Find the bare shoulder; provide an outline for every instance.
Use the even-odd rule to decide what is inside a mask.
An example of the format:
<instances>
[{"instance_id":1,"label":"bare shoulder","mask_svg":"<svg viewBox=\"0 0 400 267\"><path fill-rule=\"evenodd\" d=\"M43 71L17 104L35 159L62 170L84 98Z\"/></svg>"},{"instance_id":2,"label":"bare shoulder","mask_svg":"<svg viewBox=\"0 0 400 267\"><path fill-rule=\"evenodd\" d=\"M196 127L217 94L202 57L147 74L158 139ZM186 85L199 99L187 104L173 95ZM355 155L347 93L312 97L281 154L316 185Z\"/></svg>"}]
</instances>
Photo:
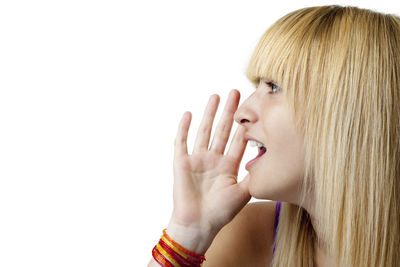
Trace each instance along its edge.
<instances>
[{"instance_id":1,"label":"bare shoulder","mask_svg":"<svg viewBox=\"0 0 400 267\"><path fill-rule=\"evenodd\" d=\"M222 228L213 241L205 256L207 260L202 266L206 267L221 266L268 266L272 259L273 235L276 201L261 201L259 202L253 202L248 204L235 216L233 220Z\"/></svg>"}]
</instances>

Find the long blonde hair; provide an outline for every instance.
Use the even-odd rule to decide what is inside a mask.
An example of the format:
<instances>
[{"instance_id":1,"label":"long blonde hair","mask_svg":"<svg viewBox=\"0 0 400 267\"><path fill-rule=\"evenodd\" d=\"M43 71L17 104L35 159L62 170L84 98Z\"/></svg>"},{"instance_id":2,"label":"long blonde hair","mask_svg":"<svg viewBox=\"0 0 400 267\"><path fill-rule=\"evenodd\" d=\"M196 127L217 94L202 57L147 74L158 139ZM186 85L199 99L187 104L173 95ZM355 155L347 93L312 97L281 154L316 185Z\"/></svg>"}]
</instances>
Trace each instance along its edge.
<instances>
[{"instance_id":1,"label":"long blonde hair","mask_svg":"<svg viewBox=\"0 0 400 267\"><path fill-rule=\"evenodd\" d=\"M250 60L246 75L256 87L262 77L277 83L284 91L297 128L305 135L305 172L301 204L309 193L314 191L316 210L323 218L315 229L322 229L318 236L327 246L327 250L336 261L337 266L355 267L364 266L384 267L400 265L400 17L355 7L329 6L303 8L284 16L271 26L261 38ZM282 203L273 267L304 266L313 266L314 229L310 223L309 215L303 207L289 203Z\"/></svg>"}]
</instances>

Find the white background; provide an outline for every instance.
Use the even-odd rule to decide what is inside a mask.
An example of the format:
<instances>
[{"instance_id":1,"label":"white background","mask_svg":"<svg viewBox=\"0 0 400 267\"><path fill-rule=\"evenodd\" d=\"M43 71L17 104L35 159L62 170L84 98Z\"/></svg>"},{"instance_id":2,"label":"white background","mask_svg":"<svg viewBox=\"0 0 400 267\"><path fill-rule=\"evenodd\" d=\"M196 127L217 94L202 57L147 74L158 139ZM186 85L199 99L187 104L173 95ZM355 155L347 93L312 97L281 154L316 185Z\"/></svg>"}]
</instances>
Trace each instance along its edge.
<instances>
[{"instance_id":1,"label":"white background","mask_svg":"<svg viewBox=\"0 0 400 267\"><path fill-rule=\"evenodd\" d=\"M151 250L167 225L172 209L172 167L173 143L180 118L185 111L191 111L193 116L188 143L191 152L196 131L209 96L216 93L222 98L215 122L218 122L221 110L231 89L236 88L242 93L241 103L254 90L244 75L248 61L257 42L266 29L278 18L293 10L307 6L331 4L354 5L379 11L400 14L400 6L394 1L224 1L90 1L86 0L54 1L14 1L0 1L0 266L146 266L151 257ZM245 151L244 164L256 155L255 149ZM243 163L239 173L239 180L246 176Z\"/></svg>"}]
</instances>

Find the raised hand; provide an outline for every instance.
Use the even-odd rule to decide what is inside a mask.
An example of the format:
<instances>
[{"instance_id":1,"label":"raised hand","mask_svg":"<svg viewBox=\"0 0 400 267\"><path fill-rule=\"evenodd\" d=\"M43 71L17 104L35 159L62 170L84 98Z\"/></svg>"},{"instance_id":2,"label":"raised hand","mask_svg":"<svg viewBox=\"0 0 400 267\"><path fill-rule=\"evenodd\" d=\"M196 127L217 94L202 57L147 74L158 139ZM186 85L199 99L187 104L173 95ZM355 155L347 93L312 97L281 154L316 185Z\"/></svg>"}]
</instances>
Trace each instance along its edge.
<instances>
[{"instance_id":1,"label":"raised hand","mask_svg":"<svg viewBox=\"0 0 400 267\"><path fill-rule=\"evenodd\" d=\"M240 97L239 91L233 89L230 93L214 135L211 145L209 146L211 132L214 119L219 103L219 95L211 95L198 130L192 154L188 154L187 140L191 119L191 112L185 112L180 122L174 145L174 160L173 164L174 174L174 184L173 188L174 206L171 222L183 226L218 231L234 217L245 205L251 198L248 189L248 174L239 184L237 180L238 170L246 147L247 141L244 137L245 128L239 124L226 155L224 152L231 132L234 114L237 109Z\"/></svg>"}]
</instances>

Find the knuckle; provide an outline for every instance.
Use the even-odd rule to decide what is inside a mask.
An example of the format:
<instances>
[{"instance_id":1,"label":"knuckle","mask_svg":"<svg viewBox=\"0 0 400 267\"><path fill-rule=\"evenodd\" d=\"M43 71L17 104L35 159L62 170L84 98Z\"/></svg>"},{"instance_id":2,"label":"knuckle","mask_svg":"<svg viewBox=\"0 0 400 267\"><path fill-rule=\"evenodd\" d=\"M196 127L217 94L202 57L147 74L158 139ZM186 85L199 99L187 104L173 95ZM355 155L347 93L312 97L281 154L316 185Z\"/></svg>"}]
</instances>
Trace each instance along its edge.
<instances>
[{"instance_id":1,"label":"knuckle","mask_svg":"<svg viewBox=\"0 0 400 267\"><path fill-rule=\"evenodd\" d=\"M203 125L199 128L199 132L202 134L207 134L209 131L209 126L207 125Z\"/></svg>"},{"instance_id":2,"label":"knuckle","mask_svg":"<svg viewBox=\"0 0 400 267\"><path fill-rule=\"evenodd\" d=\"M225 135L229 135L230 131L230 129L229 125L225 124L224 124L222 128L222 133Z\"/></svg>"},{"instance_id":3,"label":"knuckle","mask_svg":"<svg viewBox=\"0 0 400 267\"><path fill-rule=\"evenodd\" d=\"M225 124L224 124L220 126L218 130L218 134L224 138L226 138L228 135L229 137L230 131L229 125Z\"/></svg>"}]
</instances>

